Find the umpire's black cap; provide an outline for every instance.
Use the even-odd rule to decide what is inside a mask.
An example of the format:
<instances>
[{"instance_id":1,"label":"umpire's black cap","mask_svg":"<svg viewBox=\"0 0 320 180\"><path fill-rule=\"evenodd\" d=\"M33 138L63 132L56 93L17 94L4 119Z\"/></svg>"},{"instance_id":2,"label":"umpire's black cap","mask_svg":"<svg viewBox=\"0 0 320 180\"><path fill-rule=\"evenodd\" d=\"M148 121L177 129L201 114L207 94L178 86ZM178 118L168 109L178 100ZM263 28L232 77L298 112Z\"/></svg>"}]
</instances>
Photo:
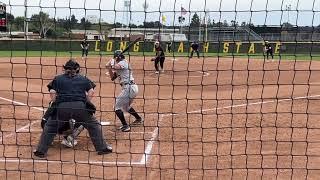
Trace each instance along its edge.
<instances>
[{"instance_id":1,"label":"umpire's black cap","mask_svg":"<svg viewBox=\"0 0 320 180\"><path fill-rule=\"evenodd\" d=\"M67 61L63 67L65 70L76 70L80 68L80 66L78 62L75 61L77 60L71 59Z\"/></svg>"}]
</instances>

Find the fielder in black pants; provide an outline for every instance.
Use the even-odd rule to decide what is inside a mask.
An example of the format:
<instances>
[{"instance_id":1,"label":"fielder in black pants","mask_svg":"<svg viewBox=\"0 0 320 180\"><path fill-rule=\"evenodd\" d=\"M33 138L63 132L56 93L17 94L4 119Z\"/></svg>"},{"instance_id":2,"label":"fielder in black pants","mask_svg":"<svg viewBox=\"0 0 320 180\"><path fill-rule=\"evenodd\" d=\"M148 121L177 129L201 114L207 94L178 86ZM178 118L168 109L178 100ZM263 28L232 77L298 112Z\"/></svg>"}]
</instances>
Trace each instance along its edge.
<instances>
[{"instance_id":1,"label":"fielder in black pants","mask_svg":"<svg viewBox=\"0 0 320 180\"><path fill-rule=\"evenodd\" d=\"M170 41L171 42L167 42L167 48L169 53L171 53L172 49L172 42Z\"/></svg>"},{"instance_id":2,"label":"fielder in black pants","mask_svg":"<svg viewBox=\"0 0 320 180\"><path fill-rule=\"evenodd\" d=\"M196 52L197 53L197 57L200 58L199 53L199 44L197 42L193 42L191 45L192 50L191 53L190 58L194 57L193 56L193 53Z\"/></svg>"},{"instance_id":3,"label":"fielder in black pants","mask_svg":"<svg viewBox=\"0 0 320 180\"><path fill-rule=\"evenodd\" d=\"M85 38L80 44L82 51L82 59L85 58L87 58L89 49L89 44L86 40Z\"/></svg>"},{"instance_id":4,"label":"fielder in black pants","mask_svg":"<svg viewBox=\"0 0 320 180\"><path fill-rule=\"evenodd\" d=\"M269 59L269 54L271 57L273 61L274 56L273 55L273 49L271 45L270 45L268 41L265 41L265 51L267 58L268 61Z\"/></svg>"},{"instance_id":5,"label":"fielder in black pants","mask_svg":"<svg viewBox=\"0 0 320 180\"><path fill-rule=\"evenodd\" d=\"M92 118L92 116L86 109L86 101L90 101L93 96L94 92L92 85L90 80L85 77L78 74L79 69L78 63L73 60L69 60L64 66L65 73L61 75L56 76L50 84L52 85L52 89L50 92L51 99L56 103L57 118L49 120L45 123L43 131L41 135L37 149L34 153L35 156L42 158L46 156L49 146L52 142L59 129L65 126L69 123L70 119L74 119L76 124L80 124L85 127L88 131L92 142L95 148L99 155L110 153L112 152L112 147L107 144L103 138L102 129L101 125L96 120Z\"/></svg>"},{"instance_id":6,"label":"fielder in black pants","mask_svg":"<svg viewBox=\"0 0 320 180\"><path fill-rule=\"evenodd\" d=\"M160 64L161 72L164 72L164 68L165 56L163 49L160 45L160 44L157 40L155 43L156 57L154 59L155 72L157 75L159 72L159 62Z\"/></svg>"}]
</instances>

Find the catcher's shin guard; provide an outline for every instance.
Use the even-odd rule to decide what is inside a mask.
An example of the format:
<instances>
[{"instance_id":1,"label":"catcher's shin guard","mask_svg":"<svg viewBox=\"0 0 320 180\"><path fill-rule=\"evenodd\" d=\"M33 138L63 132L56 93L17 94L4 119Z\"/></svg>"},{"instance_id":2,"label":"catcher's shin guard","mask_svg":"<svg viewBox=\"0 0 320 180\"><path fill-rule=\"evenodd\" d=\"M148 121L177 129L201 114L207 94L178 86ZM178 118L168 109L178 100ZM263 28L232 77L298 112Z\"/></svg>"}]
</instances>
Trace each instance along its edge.
<instances>
[{"instance_id":1,"label":"catcher's shin guard","mask_svg":"<svg viewBox=\"0 0 320 180\"><path fill-rule=\"evenodd\" d=\"M80 133L84 130L84 126L82 125L76 124L74 119L72 119L69 121L70 125L70 129L72 130L72 134L71 134L67 137L72 137L74 139L78 136L79 136Z\"/></svg>"},{"instance_id":2,"label":"catcher's shin guard","mask_svg":"<svg viewBox=\"0 0 320 180\"><path fill-rule=\"evenodd\" d=\"M80 133L84 130L84 126L82 125L77 126L74 119L70 119L69 124L70 122L70 129L72 130L72 134L69 135L62 140L61 144L62 144L70 148L71 148L77 145L77 142L76 137L78 137Z\"/></svg>"}]
</instances>

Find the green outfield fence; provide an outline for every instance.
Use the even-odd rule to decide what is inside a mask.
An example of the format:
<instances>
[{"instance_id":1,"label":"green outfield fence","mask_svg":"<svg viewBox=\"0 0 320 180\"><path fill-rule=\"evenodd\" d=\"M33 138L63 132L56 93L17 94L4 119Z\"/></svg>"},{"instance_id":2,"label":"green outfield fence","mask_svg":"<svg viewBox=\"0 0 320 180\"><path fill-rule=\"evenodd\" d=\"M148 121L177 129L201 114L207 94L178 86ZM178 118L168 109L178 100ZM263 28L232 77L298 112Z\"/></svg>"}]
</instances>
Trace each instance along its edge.
<instances>
[{"instance_id":1,"label":"green outfield fence","mask_svg":"<svg viewBox=\"0 0 320 180\"><path fill-rule=\"evenodd\" d=\"M0 51L56 51L60 52L65 51L80 51L80 41L72 40L74 41L62 40L51 40L47 39L39 40L16 40L0 40ZM226 42L200 42L200 52L207 53L224 53L247 54L258 54L263 52L264 42L235 42L230 41ZM274 50L275 54L281 53L288 54L320 54L320 42L270 42ZM117 49L122 49L128 45L131 41L89 41L90 47L90 51L103 52L112 52ZM154 52L154 42L148 42L140 41L133 46L130 50L130 52ZM186 53L190 51L190 46L191 42L175 42L172 46L173 52L182 53ZM167 49L167 44L164 42L162 42L162 46Z\"/></svg>"}]
</instances>

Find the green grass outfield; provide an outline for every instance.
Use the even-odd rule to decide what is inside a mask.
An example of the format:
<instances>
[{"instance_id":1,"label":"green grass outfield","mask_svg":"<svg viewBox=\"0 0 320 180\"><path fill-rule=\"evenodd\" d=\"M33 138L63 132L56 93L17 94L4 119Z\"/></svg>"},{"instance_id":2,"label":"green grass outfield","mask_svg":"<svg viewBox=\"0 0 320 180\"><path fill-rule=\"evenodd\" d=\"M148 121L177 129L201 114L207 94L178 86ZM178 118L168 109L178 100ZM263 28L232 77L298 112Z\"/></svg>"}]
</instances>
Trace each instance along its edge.
<instances>
[{"instance_id":1,"label":"green grass outfield","mask_svg":"<svg viewBox=\"0 0 320 180\"><path fill-rule=\"evenodd\" d=\"M0 51L0 57L55 57L77 57L81 56L81 52L79 51L71 51L73 52L67 51L63 52L47 51ZM296 60L320 60L320 54L276 54L274 59ZM240 58L252 58L263 59L263 55L261 54L245 54L219 53L200 53L201 56L210 57L228 57L233 58L231 57ZM129 52L131 53L127 53L127 55L129 54L133 56L153 56L156 54L153 52ZM103 56L112 55L112 52L89 52L89 57L92 56ZM188 57L188 53L166 53L167 58L168 57Z\"/></svg>"}]
</instances>

